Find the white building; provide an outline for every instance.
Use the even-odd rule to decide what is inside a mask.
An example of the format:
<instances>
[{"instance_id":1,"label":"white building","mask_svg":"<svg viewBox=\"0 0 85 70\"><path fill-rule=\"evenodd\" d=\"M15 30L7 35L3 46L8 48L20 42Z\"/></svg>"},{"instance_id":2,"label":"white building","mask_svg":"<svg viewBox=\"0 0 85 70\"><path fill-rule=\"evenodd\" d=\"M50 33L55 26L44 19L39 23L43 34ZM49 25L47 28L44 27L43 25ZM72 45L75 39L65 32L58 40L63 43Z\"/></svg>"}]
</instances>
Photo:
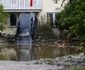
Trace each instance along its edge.
<instances>
[{"instance_id":1,"label":"white building","mask_svg":"<svg viewBox=\"0 0 85 70\"><path fill-rule=\"evenodd\" d=\"M4 12L8 12L9 13L8 20L6 28L6 30L2 31L8 34L11 33L11 34L15 33L17 24L17 21L18 17L21 12L35 12L37 14L38 20L40 24L46 23L48 20L48 18L49 14L52 18L52 21L54 24L55 20L55 13L61 10L63 8L59 8L61 7L61 4L63 0L58 0L58 3L54 3L55 0L0 0L0 3L3 4L4 8ZM67 0L64 2L64 6L67 2Z\"/></svg>"}]
</instances>

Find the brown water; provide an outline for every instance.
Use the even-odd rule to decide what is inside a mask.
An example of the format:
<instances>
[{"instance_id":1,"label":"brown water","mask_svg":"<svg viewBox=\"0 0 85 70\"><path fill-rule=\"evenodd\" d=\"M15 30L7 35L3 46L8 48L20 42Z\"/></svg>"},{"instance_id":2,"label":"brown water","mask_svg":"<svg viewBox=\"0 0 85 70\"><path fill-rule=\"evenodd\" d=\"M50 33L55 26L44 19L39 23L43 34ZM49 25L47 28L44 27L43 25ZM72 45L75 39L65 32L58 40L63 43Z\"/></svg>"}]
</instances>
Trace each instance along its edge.
<instances>
[{"instance_id":1,"label":"brown water","mask_svg":"<svg viewBox=\"0 0 85 70\"><path fill-rule=\"evenodd\" d=\"M8 42L4 39L0 39L1 40L0 43L0 60L11 60L18 61L16 60L23 61L27 61L31 60L40 59L45 58L43 59L48 58L54 58L60 56L67 55L71 53L70 50L71 49L65 48L57 48L57 46L53 43L55 42L51 43L53 42L49 42L47 45L47 43L43 43L43 41L41 44L39 43L40 44L36 43L34 44L31 49L27 48L22 48L22 46L17 47L16 43L6 43ZM25 46L27 45L23 45L23 47ZM73 52L75 52L74 50Z\"/></svg>"},{"instance_id":2,"label":"brown water","mask_svg":"<svg viewBox=\"0 0 85 70\"><path fill-rule=\"evenodd\" d=\"M43 59L48 58L53 58L61 56L70 54L69 49L67 48L59 48L55 45L45 45L41 46L43 45L37 45L39 46L34 46L33 48L33 52L35 55L36 59L40 59L45 58Z\"/></svg>"}]
</instances>

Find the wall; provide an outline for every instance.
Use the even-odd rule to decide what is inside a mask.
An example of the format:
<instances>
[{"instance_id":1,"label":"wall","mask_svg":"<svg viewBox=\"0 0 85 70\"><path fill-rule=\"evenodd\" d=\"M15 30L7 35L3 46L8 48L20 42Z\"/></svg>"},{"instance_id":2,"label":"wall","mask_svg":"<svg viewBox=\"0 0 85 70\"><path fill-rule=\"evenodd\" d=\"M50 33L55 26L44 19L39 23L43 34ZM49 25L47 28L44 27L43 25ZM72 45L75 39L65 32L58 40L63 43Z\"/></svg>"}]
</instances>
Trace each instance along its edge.
<instances>
[{"instance_id":1,"label":"wall","mask_svg":"<svg viewBox=\"0 0 85 70\"><path fill-rule=\"evenodd\" d=\"M43 8L42 11L39 13L38 17L40 24L43 24L42 21L45 23L47 22L47 13L50 12L52 13L52 12L54 13L58 11L56 9L61 7L61 4L63 0L59 0L57 4L54 3L52 0L43 0ZM64 2L64 6L69 1L67 0ZM60 12L63 9L63 7L61 9L59 9ZM43 20L42 20L43 17ZM43 20L44 20L44 21Z\"/></svg>"}]
</instances>

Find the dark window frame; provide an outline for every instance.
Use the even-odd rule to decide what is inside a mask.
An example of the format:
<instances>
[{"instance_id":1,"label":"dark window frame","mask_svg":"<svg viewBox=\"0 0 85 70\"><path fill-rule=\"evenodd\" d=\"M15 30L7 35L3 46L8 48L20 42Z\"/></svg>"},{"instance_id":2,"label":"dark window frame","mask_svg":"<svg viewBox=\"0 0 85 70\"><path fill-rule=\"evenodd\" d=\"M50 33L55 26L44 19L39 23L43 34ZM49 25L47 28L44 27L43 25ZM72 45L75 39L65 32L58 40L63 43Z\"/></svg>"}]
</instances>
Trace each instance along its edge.
<instances>
[{"instance_id":1,"label":"dark window frame","mask_svg":"<svg viewBox=\"0 0 85 70\"><path fill-rule=\"evenodd\" d=\"M11 28L16 28L17 26L17 22L19 14L20 13L11 13L9 14L9 18L8 27ZM11 15L12 14L14 14L16 17L16 23L13 27L11 24L11 19L10 21Z\"/></svg>"}]
</instances>

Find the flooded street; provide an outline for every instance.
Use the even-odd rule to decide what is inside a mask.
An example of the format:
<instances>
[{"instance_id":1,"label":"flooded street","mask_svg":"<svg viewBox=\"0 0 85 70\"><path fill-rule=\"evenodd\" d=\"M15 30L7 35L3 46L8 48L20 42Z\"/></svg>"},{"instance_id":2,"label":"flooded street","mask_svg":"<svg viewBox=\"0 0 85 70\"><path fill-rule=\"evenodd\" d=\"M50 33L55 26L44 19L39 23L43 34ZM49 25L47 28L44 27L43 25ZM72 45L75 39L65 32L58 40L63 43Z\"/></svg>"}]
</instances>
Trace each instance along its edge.
<instances>
[{"instance_id":1,"label":"flooded street","mask_svg":"<svg viewBox=\"0 0 85 70\"><path fill-rule=\"evenodd\" d=\"M17 41L17 44L16 42L11 40L10 42L9 39L4 38L0 38L0 60L5 60L7 61L2 61L1 63L2 67L0 67L1 68L5 69L3 68L5 64L5 67L6 65L5 70L9 67L10 69L15 70L15 69L20 70L22 67L25 70L37 70L39 67L39 70L42 70L40 69L45 70L64 70L68 69L67 70L71 68L76 68L74 67L78 68L79 67L84 68L85 66L85 57L83 53L81 53L78 55L70 55L75 53L77 52L73 49L65 48L58 48L57 45L56 46L53 40L47 41L46 40L36 41L33 43L32 44L32 40L28 38L22 38L22 41Z\"/></svg>"},{"instance_id":2,"label":"flooded street","mask_svg":"<svg viewBox=\"0 0 85 70\"><path fill-rule=\"evenodd\" d=\"M19 42L15 43L17 42L7 41L9 40L5 38L4 40L4 38L0 38L0 60L8 60L21 61L25 61L32 60L31 55L32 42L31 44L29 39L28 37L28 41L26 40L27 38L21 41L22 42Z\"/></svg>"},{"instance_id":3,"label":"flooded street","mask_svg":"<svg viewBox=\"0 0 85 70\"><path fill-rule=\"evenodd\" d=\"M69 49L61 48L57 48L57 46L53 43L55 42L51 42L47 43L47 42L42 43L44 42L40 43L36 42L32 44L32 41L26 38L22 41L18 43L12 42L8 42L8 39L7 41L5 37L5 39L3 38L0 39L1 40L0 43L0 60L7 60L22 61L28 61L40 59L45 58L43 59L48 58L56 58L56 57L70 54ZM27 41L28 40L30 41Z\"/></svg>"}]
</instances>

